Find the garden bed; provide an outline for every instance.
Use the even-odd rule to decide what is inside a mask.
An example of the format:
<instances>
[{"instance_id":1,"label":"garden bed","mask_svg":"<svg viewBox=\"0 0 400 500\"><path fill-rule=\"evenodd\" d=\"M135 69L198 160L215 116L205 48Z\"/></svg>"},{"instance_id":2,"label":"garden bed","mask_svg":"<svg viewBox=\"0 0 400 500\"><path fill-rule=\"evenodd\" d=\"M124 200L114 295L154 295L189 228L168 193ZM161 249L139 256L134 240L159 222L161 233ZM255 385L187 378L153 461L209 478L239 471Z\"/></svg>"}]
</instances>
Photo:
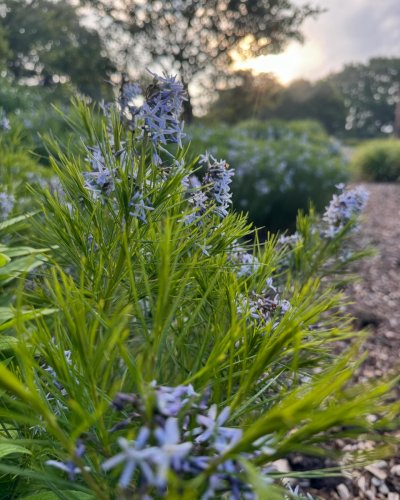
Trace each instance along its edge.
<instances>
[{"instance_id":1,"label":"garden bed","mask_svg":"<svg viewBox=\"0 0 400 500\"><path fill-rule=\"evenodd\" d=\"M368 328L369 335L362 348L363 352L368 352L367 357L355 377L358 382L377 378L398 372L400 348L400 282L399 278L400 268L400 184L378 184L366 184L370 196L361 231L354 244L359 248L373 247L377 252L374 256L357 263L354 270L359 275L359 279L347 287L347 293L352 302L349 309L355 320L357 330ZM400 500L400 449L395 456L379 462L362 470L355 471L350 478L340 478L324 480L318 479L318 485L311 481L309 491L317 497L333 499L381 499ZM364 442L352 443L337 441L334 445L347 449L356 446L362 449L370 447L372 443ZM316 465L320 467L330 465L324 463Z\"/></svg>"}]
</instances>

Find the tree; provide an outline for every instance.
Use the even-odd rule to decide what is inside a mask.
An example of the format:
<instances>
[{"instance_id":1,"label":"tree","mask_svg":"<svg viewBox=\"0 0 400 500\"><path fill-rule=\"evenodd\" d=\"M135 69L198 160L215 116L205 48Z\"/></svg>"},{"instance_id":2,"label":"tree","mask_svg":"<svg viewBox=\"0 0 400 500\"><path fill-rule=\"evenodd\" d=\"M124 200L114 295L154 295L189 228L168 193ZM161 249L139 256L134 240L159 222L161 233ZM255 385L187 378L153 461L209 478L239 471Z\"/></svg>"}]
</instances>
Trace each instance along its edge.
<instances>
[{"instance_id":1,"label":"tree","mask_svg":"<svg viewBox=\"0 0 400 500\"><path fill-rule=\"evenodd\" d=\"M400 138L400 96L399 94L398 100L396 104L395 112L394 131L395 136L398 138ZM399 93L400 95L400 90Z\"/></svg>"},{"instance_id":2,"label":"tree","mask_svg":"<svg viewBox=\"0 0 400 500\"><path fill-rule=\"evenodd\" d=\"M296 80L289 85L280 95L280 102L273 112L274 117L285 119L314 119L319 121L329 133L341 133L345 130L346 118L346 109L344 99L337 87L330 81L323 80L313 83L306 80Z\"/></svg>"},{"instance_id":3,"label":"tree","mask_svg":"<svg viewBox=\"0 0 400 500\"><path fill-rule=\"evenodd\" d=\"M75 7L64 1L40 0L4 0L4 16L2 20L3 37L8 48L6 56L6 66L9 72L19 81L23 82L28 80L32 83L45 86L49 86L69 81L82 93L100 99L104 85L104 80L108 78L115 69L107 55L102 41L98 33L81 24L78 13Z\"/></svg>"},{"instance_id":4,"label":"tree","mask_svg":"<svg viewBox=\"0 0 400 500\"><path fill-rule=\"evenodd\" d=\"M400 102L400 58L373 58L366 64L354 64L348 65L340 72L329 78L336 84L344 95L347 109L347 128L352 134L362 137L372 137L386 133L391 133L394 129L396 103Z\"/></svg>"},{"instance_id":5,"label":"tree","mask_svg":"<svg viewBox=\"0 0 400 500\"><path fill-rule=\"evenodd\" d=\"M4 29L0 26L0 70L4 69L5 68L7 59L9 55L9 50L8 43L6 38Z\"/></svg>"},{"instance_id":6,"label":"tree","mask_svg":"<svg viewBox=\"0 0 400 500\"><path fill-rule=\"evenodd\" d=\"M231 124L237 123L244 120L252 118L262 119L268 117L274 107L276 107L280 94L283 88L272 74L265 73L255 76L249 71L242 71L235 74L236 85L218 91L217 96L217 100L213 102L207 115L207 118L212 121L220 121Z\"/></svg>"},{"instance_id":7,"label":"tree","mask_svg":"<svg viewBox=\"0 0 400 500\"><path fill-rule=\"evenodd\" d=\"M121 0L117 1L101 0L80 0L84 4L90 4L104 17L109 18L113 31L117 27L130 37L141 51L168 70L177 73L186 88L200 75L207 74L210 80L214 78L228 67L232 60L233 51L239 52L242 56L251 57L279 50L288 39L301 39L300 27L305 18L319 11L308 4L301 7L294 6L291 0ZM192 103L190 99L186 103L186 119L192 118Z\"/></svg>"},{"instance_id":8,"label":"tree","mask_svg":"<svg viewBox=\"0 0 400 500\"><path fill-rule=\"evenodd\" d=\"M231 88L220 90L216 102L212 104L207 117L212 120L218 120L233 124L249 118L264 119L277 118L285 120L304 119L313 119L319 121L329 133L341 133L345 130L346 110L343 97L335 86L330 82L322 80L315 83L304 80L296 80L286 87L282 87L272 74L262 74L255 76L248 72L239 72L237 76L239 83Z\"/></svg>"}]
</instances>

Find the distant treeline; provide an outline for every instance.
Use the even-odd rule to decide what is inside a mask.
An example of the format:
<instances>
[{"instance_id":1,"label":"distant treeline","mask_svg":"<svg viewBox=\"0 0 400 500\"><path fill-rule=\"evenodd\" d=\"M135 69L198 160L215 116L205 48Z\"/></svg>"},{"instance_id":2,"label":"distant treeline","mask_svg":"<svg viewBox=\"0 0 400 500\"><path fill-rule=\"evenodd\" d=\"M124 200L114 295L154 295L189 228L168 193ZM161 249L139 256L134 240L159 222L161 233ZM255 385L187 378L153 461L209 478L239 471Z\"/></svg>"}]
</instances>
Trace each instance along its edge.
<instances>
[{"instance_id":1,"label":"distant treeline","mask_svg":"<svg viewBox=\"0 0 400 500\"><path fill-rule=\"evenodd\" d=\"M270 73L255 76L248 72L231 73L229 51L242 49L243 42L251 38L252 42L241 56L250 57L283 49L287 40L301 38L301 26L304 19L316 12L298 8L290 2L279 0L272 9L260 1L230 3L230 7L222 14L217 1L189 2L187 9L186 2L165 2L162 9L149 9L139 0L127 0L133 14L127 17L115 1L111 10L108 1L3 0L0 5L0 105L7 113L29 107L37 109L38 101L55 102L68 104L70 97L77 94L92 100L110 99L113 91L110 81L122 82L132 68L146 79L145 67L159 62L183 82L189 96L184 108L185 122L193 119L193 88L204 88L202 105L208 120L232 124L249 119L317 119L330 134L360 137L374 137L400 131L400 99L400 58L375 58L364 64L350 64L338 73L313 83L301 79L283 87ZM170 30L165 25L166 13L177 30ZM215 94L215 82L220 84L220 90ZM228 25L232 27L229 32L224 29ZM266 32L272 39L268 42ZM291 15L287 12L290 3Z\"/></svg>"},{"instance_id":2,"label":"distant treeline","mask_svg":"<svg viewBox=\"0 0 400 500\"><path fill-rule=\"evenodd\" d=\"M364 64L348 64L342 71L315 82L304 80L296 80L286 87L280 84L272 74L262 74L255 76L250 72L238 72L232 86L219 91L217 98L207 115L207 120L220 121L233 124L250 118L265 119L277 118L290 120L299 119L315 119L321 122L330 134L345 135L357 137L373 137L392 134L399 125L396 121L396 109L400 101L400 58L375 58Z\"/></svg>"}]
</instances>

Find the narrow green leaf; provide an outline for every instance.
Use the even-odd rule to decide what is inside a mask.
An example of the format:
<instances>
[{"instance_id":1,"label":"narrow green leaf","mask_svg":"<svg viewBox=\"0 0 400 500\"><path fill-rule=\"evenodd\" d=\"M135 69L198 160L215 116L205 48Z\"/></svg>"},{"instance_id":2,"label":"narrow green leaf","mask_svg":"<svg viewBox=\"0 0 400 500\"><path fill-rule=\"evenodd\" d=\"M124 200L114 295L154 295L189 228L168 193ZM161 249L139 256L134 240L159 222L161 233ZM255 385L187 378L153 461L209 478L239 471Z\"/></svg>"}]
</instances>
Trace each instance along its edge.
<instances>
[{"instance_id":1,"label":"narrow green leaf","mask_svg":"<svg viewBox=\"0 0 400 500\"><path fill-rule=\"evenodd\" d=\"M4 254L5 253L0 253L0 267L2 267L6 265L6 264L10 262L10 260L11 260L9 256Z\"/></svg>"},{"instance_id":2,"label":"narrow green leaf","mask_svg":"<svg viewBox=\"0 0 400 500\"><path fill-rule=\"evenodd\" d=\"M31 454L31 451L26 448L22 446L11 443L0 443L0 458L2 458L11 454Z\"/></svg>"},{"instance_id":3,"label":"narrow green leaf","mask_svg":"<svg viewBox=\"0 0 400 500\"><path fill-rule=\"evenodd\" d=\"M20 499L21 500L59 500L61 495L64 495L60 498L67 498L73 500L92 500L96 498L93 495L78 491L74 490L59 490L60 494L56 494L50 491L41 491L32 495L27 496Z\"/></svg>"},{"instance_id":4,"label":"narrow green leaf","mask_svg":"<svg viewBox=\"0 0 400 500\"><path fill-rule=\"evenodd\" d=\"M42 316L50 315L57 312L57 309L49 308L29 310L30 311L18 311L18 316L14 313L13 309L4 307L0 309L0 332L9 328L14 325L18 317L22 317L25 320L29 320L38 318Z\"/></svg>"},{"instance_id":5,"label":"narrow green leaf","mask_svg":"<svg viewBox=\"0 0 400 500\"><path fill-rule=\"evenodd\" d=\"M17 224L20 222L24 221L29 218L30 218L36 213L34 212L31 213L25 214L5 221L0 223L0 231L1 231L12 226Z\"/></svg>"},{"instance_id":6,"label":"narrow green leaf","mask_svg":"<svg viewBox=\"0 0 400 500\"><path fill-rule=\"evenodd\" d=\"M18 341L15 337L9 336L0 336L0 352L3 351L11 350L18 342Z\"/></svg>"}]
</instances>

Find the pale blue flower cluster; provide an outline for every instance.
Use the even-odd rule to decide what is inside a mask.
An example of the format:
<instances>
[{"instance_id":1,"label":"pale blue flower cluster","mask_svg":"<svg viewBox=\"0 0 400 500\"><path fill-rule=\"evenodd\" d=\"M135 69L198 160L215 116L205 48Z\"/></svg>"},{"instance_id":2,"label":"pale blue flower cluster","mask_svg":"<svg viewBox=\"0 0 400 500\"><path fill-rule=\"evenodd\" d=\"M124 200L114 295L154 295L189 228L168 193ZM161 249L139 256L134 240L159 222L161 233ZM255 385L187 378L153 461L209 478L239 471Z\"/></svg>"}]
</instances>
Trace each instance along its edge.
<instances>
[{"instance_id":1,"label":"pale blue flower cluster","mask_svg":"<svg viewBox=\"0 0 400 500\"><path fill-rule=\"evenodd\" d=\"M217 160L210 154L207 152L200 157L199 164L206 166L206 174L204 180L204 184L208 189L208 194L215 204L215 212L222 218L227 216L229 207L232 203L232 195L230 190L230 186L234 172L224 160Z\"/></svg>"},{"instance_id":2,"label":"pale blue flower cluster","mask_svg":"<svg viewBox=\"0 0 400 500\"><path fill-rule=\"evenodd\" d=\"M234 270L236 274L239 278L252 276L253 274L257 272L260 267L260 263L256 256L252 254L247 252L243 247L235 245L233 251L228 253L228 263L232 264Z\"/></svg>"},{"instance_id":3,"label":"pale blue flower cluster","mask_svg":"<svg viewBox=\"0 0 400 500\"><path fill-rule=\"evenodd\" d=\"M198 223L201 217L205 214L207 210L208 198L201 188L194 191L191 195L188 200L189 204L193 207L193 211L185 217L185 224L189 225L193 223Z\"/></svg>"},{"instance_id":4,"label":"pale blue flower cluster","mask_svg":"<svg viewBox=\"0 0 400 500\"><path fill-rule=\"evenodd\" d=\"M314 500L314 497L309 493L303 494L301 490L299 485L297 485L293 488L290 484L287 484L287 488L290 494L290 496L285 496L285 500L297 499L302 500Z\"/></svg>"},{"instance_id":5,"label":"pale blue flower cluster","mask_svg":"<svg viewBox=\"0 0 400 500\"><path fill-rule=\"evenodd\" d=\"M279 319L291 308L289 301L281 299L276 287L273 284L272 278L269 278L266 282L266 288L260 293L252 291L246 296L240 296L238 302L238 312L241 314L248 313L250 317L259 323L267 323L273 320L273 324L274 328L279 323Z\"/></svg>"},{"instance_id":6,"label":"pale blue flower cluster","mask_svg":"<svg viewBox=\"0 0 400 500\"><path fill-rule=\"evenodd\" d=\"M278 245L286 246L290 247L294 247L301 244L303 240L302 236L301 236L297 231L290 235L286 235L286 234L280 236L278 240Z\"/></svg>"},{"instance_id":7,"label":"pale blue flower cluster","mask_svg":"<svg viewBox=\"0 0 400 500\"><path fill-rule=\"evenodd\" d=\"M103 196L108 197L115 189L115 177L112 168L107 166L107 162L99 146L96 146L87 148L89 155L86 160L91 164L92 172L84 172L85 184L86 189L92 192L96 198Z\"/></svg>"},{"instance_id":8,"label":"pale blue flower cluster","mask_svg":"<svg viewBox=\"0 0 400 500\"><path fill-rule=\"evenodd\" d=\"M150 387L150 399L153 404L153 414L149 422L149 408L141 398L134 394L119 394L114 402L114 408L127 412L131 411L132 418L124 420L123 426L116 426L112 430L120 429L134 421L142 421L142 425L137 432L136 439L130 441L124 438L117 439L120 451L103 463L102 468L107 472L117 467L121 470L119 480L119 486L125 489L133 485L137 493L143 496L156 492L161 495L166 493L168 485L168 478L171 473L182 479L190 479L207 472L215 460L219 459L240 441L242 434L241 429L225 426L231 414L228 406L219 412L217 406L208 404L209 394L202 397L196 393L191 385L174 387L160 386L153 382ZM238 460L232 457L216 464L213 472L209 475L205 489L199 498L206 500L228 493L232 499L255 498L250 487L247 483L244 471Z\"/></svg>"},{"instance_id":9,"label":"pale blue flower cluster","mask_svg":"<svg viewBox=\"0 0 400 500\"><path fill-rule=\"evenodd\" d=\"M9 120L6 114L3 110L0 109L0 131L9 131L11 128Z\"/></svg>"},{"instance_id":10,"label":"pale blue flower cluster","mask_svg":"<svg viewBox=\"0 0 400 500\"><path fill-rule=\"evenodd\" d=\"M68 460L64 462L63 461L49 460L44 463L49 466L54 467L66 473L70 481L75 481L77 475L81 474L81 468L77 467L73 459L72 460ZM86 450L86 448L82 441L78 439L75 450L74 458L82 458ZM90 470L87 466L84 470Z\"/></svg>"},{"instance_id":11,"label":"pale blue flower cluster","mask_svg":"<svg viewBox=\"0 0 400 500\"><path fill-rule=\"evenodd\" d=\"M4 220L8 218L14 207L15 203L15 198L13 195L6 192L1 192L0 190L0 220Z\"/></svg>"},{"instance_id":12,"label":"pale blue flower cluster","mask_svg":"<svg viewBox=\"0 0 400 500\"><path fill-rule=\"evenodd\" d=\"M110 158L106 158L103 154L100 146L94 146L87 149L89 156L85 159L90 163L92 171L83 173L85 180L85 188L92 194L95 199L107 199L115 192L116 186L120 179L117 168L113 166L117 156L121 164L126 166L126 159L123 150L116 153L112 153ZM131 210L129 214L144 223L147 223L147 212L154 210L149 200L144 198L143 194L139 189L135 189L129 205ZM133 179L135 175L132 168Z\"/></svg>"},{"instance_id":13,"label":"pale blue flower cluster","mask_svg":"<svg viewBox=\"0 0 400 500\"><path fill-rule=\"evenodd\" d=\"M130 129L135 130L141 127L143 131L152 141L154 146L165 145L169 143L175 143L182 147L183 129L183 123L180 119L184 100L187 100L186 92L181 82L177 80L176 76L171 76L165 75L164 77L151 73L153 77L153 81L143 93L139 85L133 84L125 84L122 88L118 103L120 108L122 117L127 121ZM156 153L154 156L156 163L161 163L160 157Z\"/></svg>"},{"instance_id":14,"label":"pale blue flower cluster","mask_svg":"<svg viewBox=\"0 0 400 500\"><path fill-rule=\"evenodd\" d=\"M323 231L323 235L329 238L333 237L341 231L350 221L355 219L365 208L368 198L368 192L362 187L357 187L347 191L342 183L336 186L339 189L340 193L334 195L323 216L323 221L325 222L326 226Z\"/></svg>"},{"instance_id":15,"label":"pale blue flower cluster","mask_svg":"<svg viewBox=\"0 0 400 500\"><path fill-rule=\"evenodd\" d=\"M151 73L154 79L149 93L141 109L141 115L145 122L146 129L155 144L159 143L166 144L171 142L179 144L182 148L183 128L183 122L179 121L182 110L183 101L187 100L186 92L181 82L177 80L176 76L171 76L165 75L164 77Z\"/></svg>"},{"instance_id":16,"label":"pale blue flower cluster","mask_svg":"<svg viewBox=\"0 0 400 500\"><path fill-rule=\"evenodd\" d=\"M224 160L216 160L210 153L206 152L205 154L200 156L199 164L205 167L206 171L202 182L195 176L188 176L183 179L183 185L189 194L188 202L194 208L193 212L185 217L185 224L197 223L200 219L208 210L222 218L227 217L229 206L232 204L230 186L234 172Z\"/></svg>"},{"instance_id":17,"label":"pale blue flower cluster","mask_svg":"<svg viewBox=\"0 0 400 500\"><path fill-rule=\"evenodd\" d=\"M137 190L134 194L130 202L130 207L133 209L130 213L131 216L136 218L142 222L147 224L147 214L146 212L154 210L154 209L149 200L145 200L142 193Z\"/></svg>"}]
</instances>

